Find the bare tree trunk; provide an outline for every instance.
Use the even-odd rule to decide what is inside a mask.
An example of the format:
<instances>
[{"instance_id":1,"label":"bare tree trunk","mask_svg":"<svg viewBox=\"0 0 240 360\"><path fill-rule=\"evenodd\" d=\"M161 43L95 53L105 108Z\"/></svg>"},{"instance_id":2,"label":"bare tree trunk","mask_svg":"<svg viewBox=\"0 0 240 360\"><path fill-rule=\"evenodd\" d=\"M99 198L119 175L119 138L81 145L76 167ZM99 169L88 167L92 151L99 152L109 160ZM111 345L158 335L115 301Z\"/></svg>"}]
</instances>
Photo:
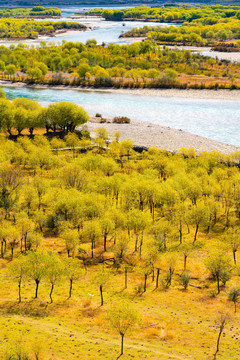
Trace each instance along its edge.
<instances>
[{"instance_id":1,"label":"bare tree trunk","mask_svg":"<svg viewBox=\"0 0 240 360\"><path fill-rule=\"evenodd\" d=\"M217 281L218 295L220 292L220 280L218 275L217 277Z\"/></svg>"},{"instance_id":2,"label":"bare tree trunk","mask_svg":"<svg viewBox=\"0 0 240 360\"><path fill-rule=\"evenodd\" d=\"M196 225L196 230L195 231L193 245L196 241L197 239L198 227L199 229L199 224Z\"/></svg>"},{"instance_id":3,"label":"bare tree trunk","mask_svg":"<svg viewBox=\"0 0 240 360\"><path fill-rule=\"evenodd\" d=\"M184 271L186 271L187 255L185 253L184 258Z\"/></svg>"},{"instance_id":4,"label":"bare tree trunk","mask_svg":"<svg viewBox=\"0 0 240 360\"><path fill-rule=\"evenodd\" d=\"M18 285L18 291L19 299L18 300L20 304L21 302L21 280L20 278Z\"/></svg>"},{"instance_id":5,"label":"bare tree trunk","mask_svg":"<svg viewBox=\"0 0 240 360\"><path fill-rule=\"evenodd\" d=\"M182 243L182 221L180 221L180 222L179 226L180 224L179 233L179 241L181 245Z\"/></svg>"},{"instance_id":6,"label":"bare tree trunk","mask_svg":"<svg viewBox=\"0 0 240 360\"><path fill-rule=\"evenodd\" d=\"M94 239L92 239L91 250L91 255L92 259L94 256L93 252L94 246Z\"/></svg>"},{"instance_id":7,"label":"bare tree trunk","mask_svg":"<svg viewBox=\"0 0 240 360\"><path fill-rule=\"evenodd\" d=\"M121 355L123 355L123 350L124 338L124 334L121 334Z\"/></svg>"},{"instance_id":8,"label":"bare tree trunk","mask_svg":"<svg viewBox=\"0 0 240 360\"><path fill-rule=\"evenodd\" d=\"M157 268L156 282L156 289L158 288L159 282L159 278L160 270L161 269Z\"/></svg>"},{"instance_id":9,"label":"bare tree trunk","mask_svg":"<svg viewBox=\"0 0 240 360\"><path fill-rule=\"evenodd\" d=\"M4 256L3 247L3 239L1 242L1 258L5 257Z\"/></svg>"},{"instance_id":10,"label":"bare tree trunk","mask_svg":"<svg viewBox=\"0 0 240 360\"><path fill-rule=\"evenodd\" d=\"M106 246L107 240L107 235L105 232L104 237L104 249L105 253L107 250Z\"/></svg>"},{"instance_id":11,"label":"bare tree trunk","mask_svg":"<svg viewBox=\"0 0 240 360\"><path fill-rule=\"evenodd\" d=\"M236 266L236 250L233 250L233 255L234 263Z\"/></svg>"},{"instance_id":12,"label":"bare tree trunk","mask_svg":"<svg viewBox=\"0 0 240 360\"><path fill-rule=\"evenodd\" d=\"M128 270L126 266L125 268L125 290L127 287L127 282L128 278L127 280Z\"/></svg>"},{"instance_id":13,"label":"bare tree trunk","mask_svg":"<svg viewBox=\"0 0 240 360\"><path fill-rule=\"evenodd\" d=\"M219 345L221 336L225 326L226 321L225 317L221 322L218 336L217 343L216 351L214 355L213 360L216 360L216 356L219 351Z\"/></svg>"},{"instance_id":14,"label":"bare tree trunk","mask_svg":"<svg viewBox=\"0 0 240 360\"><path fill-rule=\"evenodd\" d=\"M73 281L74 280L70 279L70 285L69 294L69 298L71 298L72 292L72 285Z\"/></svg>"},{"instance_id":15,"label":"bare tree trunk","mask_svg":"<svg viewBox=\"0 0 240 360\"><path fill-rule=\"evenodd\" d=\"M52 295L54 287L54 284L52 284L50 293L49 297L50 295L50 303L53 303Z\"/></svg>"},{"instance_id":16,"label":"bare tree trunk","mask_svg":"<svg viewBox=\"0 0 240 360\"><path fill-rule=\"evenodd\" d=\"M103 306L103 294L102 285L100 285L100 290L101 302L101 306Z\"/></svg>"},{"instance_id":17,"label":"bare tree trunk","mask_svg":"<svg viewBox=\"0 0 240 360\"><path fill-rule=\"evenodd\" d=\"M39 280L35 280L36 286L35 293L35 297L37 300L38 296L39 281L40 282Z\"/></svg>"},{"instance_id":18,"label":"bare tree trunk","mask_svg":"<svg viewBox=\"0 0 240 360\"><path fill-rule=\"evenodd\" d=\"M146 292L147 280L147 276L149 275L145 274L144 281L144 292Z\"/></svg>"},{"instance_id":19,"label":"bare tree trunk","mask_svg":"<svg viewBox=\"0 0 240 360\"><path fill-rule=\"evenodd\" d=\"M137 252L138 238L138 234L136 234L135 247L135 252Z\"/></svg>"}]
</instances>

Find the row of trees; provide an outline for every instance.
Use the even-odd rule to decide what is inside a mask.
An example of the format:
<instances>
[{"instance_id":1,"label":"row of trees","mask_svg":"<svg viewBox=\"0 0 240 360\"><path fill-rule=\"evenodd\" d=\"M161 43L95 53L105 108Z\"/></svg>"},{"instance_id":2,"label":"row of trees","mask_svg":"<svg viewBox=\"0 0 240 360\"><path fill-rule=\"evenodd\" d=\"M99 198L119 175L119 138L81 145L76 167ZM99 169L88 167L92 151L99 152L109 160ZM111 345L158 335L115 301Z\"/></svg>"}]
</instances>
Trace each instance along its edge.
<instances>
[{"instance_id":1,"label":"row of trees","mask_svg":"<svg viewBox=\"0 0 240 360\"><path fill-rule=\"evenodd\" d=\"M44 35L48 34L49 35L53 33L57 30L67 29L86 30L86 26L80 24L75 22L70 22L60 21L56 22L50 21L38 21L30 19L3 18L0 18L0 38L15 39L24 39L28 38L33 39L38 38L38 35Z\"/></svg>"},{"instance_id":2,"label":"row of trees","mask_svg":"<svg viewBox=\"0 0 240 360\"><path fill-rule=\"evenodd\" d=\"M158 21L165 22L175 22L182 21L192 22L195 20L199 21L203 20L207 22L216 23L221 21L221 19L240 18L240 7L236 6L210 5L198 6L188 5L156 7L150 7L143 5L134 8L111 10L113 9L95 9L88 12L85 14L92 15L100 15L107 20L115 21L132 20Z\"/></svg>"},{"instance_id":3,"label":"row of trees","mask_svg":"<svg viewBox=\"0 0 240 360\"><path fill-rule=\"evenodd\" d=\"M88 83L94 85L104 86L128 82L134 84L142 84L154 86L161 85L176 86L181 77L191 75L192 82L200 80L193 75L204 75L206 80L222 77L222 81L226 81L226 77L233 79L239 77L239 68L238 64L204 57L198 54L193 54L189 51L182 51L165 47L161 49L150 41L125 45L110 44L107 46L97 46L95 40L88 40L85 45L81 43L66 43L60 46L55 46L51 43L48 47L43 41L39 49L29 49L22 44L8 48L2 46L0 54L0 69L2 77L26 81L26 77L29 81L44 82L59 83L84 84ZM183 85L184 77L180 84ZM232 79L228 84L232 84Z\"/></svg>"},{"instance_id":4,"label":"row of trees","mask_svg":"<svg viewBox=\"0 0 240 360\"><path fill-rule=\"evenodd\" d=\"M222 22L218 22L215 24L206 24L200 21L182 25L177 27L173 26L164 27L158 26L151 27L149 26L145 26L141 28L135 28L129 31L122 36L126 37L141 36L146 36L150 39L152 39L162 43L173 44L187 44L210 45L220 41L231 40L235 40L240 38L239 31L239 27L240 19L234 19L234 20L230 18L226 21Z\"/></svg>"},{"instance_id":5,"label":"row of trees","mask_svg":"<svg viewBox=\"0 0 240 360\"><path fill-rule=\"evenodd\" d=\"M48 8L40 6L36 6L31 9L32 8L1 8L0 11L0 18L19 17L24 17L26 18L30 16L33 17L44 17L61 16L61 10L55 7L48 7Z\"/></svg>"}]
</instances>

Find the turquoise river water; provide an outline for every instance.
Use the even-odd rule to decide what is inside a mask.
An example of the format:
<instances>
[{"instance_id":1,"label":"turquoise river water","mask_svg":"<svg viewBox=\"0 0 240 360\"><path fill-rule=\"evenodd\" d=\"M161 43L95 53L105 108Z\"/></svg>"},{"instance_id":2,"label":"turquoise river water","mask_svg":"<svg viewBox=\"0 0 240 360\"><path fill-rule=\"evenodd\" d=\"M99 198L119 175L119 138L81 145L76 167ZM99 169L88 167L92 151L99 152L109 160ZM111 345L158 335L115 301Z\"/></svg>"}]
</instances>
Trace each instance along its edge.
<instances>
[{"instance_id":1,"label":"turquoise river water","mask_svg":"<svg viewBox=\"0 0 240 360\"><path fill-rule=\"evenodd\" d=\"M169 126L173 128L180 129L202 136L234 145L240 146L239 132L240 114L240 100L227 100L205 99L170 97L166 97L151 95L132 94L126 91L126 94L114 92L88 91L68 89L61 90L53 89L46 89L18 88L3 87L9 99L20 97L36 100L43 104L60 101L70 101L84 107L90 115L95 115L98 111L102 116L111 118L115 116L127 116L136 121L147 122Z\"/></svg>"}]
</instances>

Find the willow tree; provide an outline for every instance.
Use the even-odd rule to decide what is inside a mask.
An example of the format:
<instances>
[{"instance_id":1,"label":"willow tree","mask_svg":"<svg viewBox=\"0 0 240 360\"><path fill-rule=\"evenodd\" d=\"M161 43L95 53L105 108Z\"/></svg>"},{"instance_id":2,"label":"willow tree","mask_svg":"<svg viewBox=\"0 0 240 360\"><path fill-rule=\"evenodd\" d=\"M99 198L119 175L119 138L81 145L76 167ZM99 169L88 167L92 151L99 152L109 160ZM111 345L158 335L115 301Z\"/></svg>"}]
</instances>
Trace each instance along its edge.
<instances>
[{"instance_id":1,"label":"willow tree","mask_svg":"<svg viewBox=\"0 0 240 360\"><path fill-rule=\"evenodd\" d=\"M47 110L47 117L49 121L52 126L54 131L56 130L57 126L64 130L73 132L77 126L79 126L85 123L90 119L86 111L81 107L75 104L67 102L60 102L58 103L50 104Z\"/></svg>"},{"instance_id":2,"label":"willow tree","mask_svg":"<svg viewBox=\"0 0 240 360\"><path fill-rule=\"evenodd\" d=\"M121 302L116 305L110 310L109 315L109 319L111 327L113 328L120 334L121 338L121 351L120 355L123 355L124 345L124 338L127 331L128 331L137 323L138 319L138 315L134 307L129 304L130 303L125 302Z\"/></svg>"}]
</instances>

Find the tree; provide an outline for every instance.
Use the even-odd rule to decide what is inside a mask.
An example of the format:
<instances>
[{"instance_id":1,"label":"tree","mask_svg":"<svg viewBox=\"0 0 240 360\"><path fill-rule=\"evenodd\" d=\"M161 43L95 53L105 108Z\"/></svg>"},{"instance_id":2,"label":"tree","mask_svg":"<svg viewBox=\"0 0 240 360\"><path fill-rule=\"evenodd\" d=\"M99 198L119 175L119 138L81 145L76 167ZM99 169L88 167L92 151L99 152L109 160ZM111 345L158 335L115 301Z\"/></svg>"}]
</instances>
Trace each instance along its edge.
<instances>
[{"instance_id":1,"label":"tree","mask_svg":"<svg viewBox=\"0 0 240 360\"><path fill-rule=\"evenodd\" d=\"M89 120L89 117L85 110L77 105L72 103L66 102L58 102L60 103L50 104L47 110L47 118L49 119L50 123L52 126L54 131L55 131L57 126L58 126L64 130L73 132L77 126L81 125L85 123Z\"/></svg>"},{"instance_id":2,"label":"tree","mask_svg":"<svg viewBox=\"0 0 240 360\"><path fill-rule=\"evenodd\" d=\"M69 258L72 255L73 258L76 248L80 241L79 238L79 234L77 229L67 229L61 234L61 238L64 239L67 252Z\"/></svg>"},{"instance_id":3,"label":"tree","mask_svg":"<svg viewBox=\"0 0 240 360\"><path fill-rule=\"evenodd\" d=\"M188 243L186 243L181 246L181 250L183 254L184 258L184 271L188 270L187 269L187 259L189 256L189 255L193 250L194 249L192 244Z\"/></svg>"},{"instance_id":4,"label":"tree","mask_svg":"<svg viewBox=\"0 0 240 360\"><path fill-rule=\"evenodd\" d=\"M219 352L219 348L220 340L222 334L227 322L227 316L226 314L222 314L219 320L219 332L217 342L216 348L216 352L214 354L213 360L216 360L217 353Z\"/></svg>"},{"instance_id":5,"label":"tree","mask_svg":"<svg viewBox=\"0 0 240 360\"><path fill-rule=\"evenodd\" d=\"M82 275L83 277L83 269L80 262L78 260L71 258L67 258L65 261L64 272L65 274L68 278L70 283L69 292L69 299L71 298L72 294L73 281L74 281L78 280Z\"/></svg>"},{"instance_id":6,"label":"tree","mask_svg":"<svg viewBox=\"0 0 240 360\"><path fill-rule=\"evenodd\" d=\"M170 230L169 222L164 219L163 219L151 227L150 232L154 238L155 244L157 247L159 252L162 252L167 250L167 236L169 233L171 229Z\"/></svg>"},{"instance_id":7,"label":"tree","mask_svg":"<svg viewBox=\"0 0 240 360\"><path fill-rule=\"evenodd\" d=\"M114 228L114 224L112 220L106 217L105 217L100 220L101 231L104 238L104 250L106 253L107 249L107 238L108 236Z\"/></svg>"},{"instance_id":8,"label":"tree","mask_svg":"<svg viewBox=\"0 0 240 360\"><path fill-rule=\"evenodd\" d=\"M129 239L126 233L127 232L122 231L118 231L118 240L116 245L114 249L114 253L116 257L116 259L120 262L122 261L127 251L128 243L129 243Z\"/></svg>"},{"instance_id":9,"label":"tree","mask_svg":"<svg viewBox=\"0 0 240 360\"><path fill-rule=\"evenodd\" d=\"M98 221L96 220L92 220L87 222L86 221L83 231L83 236L88 239L91 243L91 255L92 259L94 256L95 241L99 238L100 234L100 225Z\"/></svg>"},{"instance_id":10,"label":"tree","mask_svg":"<svg viewBox=\"0 0 240 360\"><path fill-rule=\"evenodd\" d=\"M236 253L240 246L240 232L235 229L229 229L226 234L226 240L230 247L233 255L234 262L235 266L237 262L236 259Z\"/></svg>"},{"instance_id":11,"label":"tree","mask_svg":"<svg viewBox=\"0 0 240 360\"><path fill-rule=\"evenodd\" d=\"M236 287L232 288L228 295L228 300L232 301L234 303L235 309L235 314L237 310L236 306L238 301L239 301L240 295L240 288Z\"/></svg>"},{"instance_id":12,"label":"tree","mask_svg":"<svg viewBox=\"0 0 240 360\"><path fill-rule=\"evenodd\" d=\"M97 127L95 131L95 137L98 139L102 139L106 142L107 138L108 140L108 136L109 136L107 131L106 128L102 127Z\"/></svg>"},{"instance_id":13,"label":"tree","mask_svg":"<svg viewBox=\"0 0 240 360\"><path fill-rule=\"evenodd\" d=\"M86 74L91 72L91 68L88 64L84 63L82 63L82 65L81 63L77 69L77 72L80 78L84 78L85 81Z\"/></svg>"},{"instance_id":14,"label":"tree","mask_svg":"<svg viewBox=\"0 0 240 360\"><path fill-rule=\"evenodd\" d=\"M10 64L5 67L5 71L9 76L9 77L14 75L16 71L16 66L14 64Z\"/></svg>"},{"instance_id":15,"label":"tree","mask_svg":"<svg viewBox=\"0 0 240 360\"><path fill-rule=\"evenodd\" d=\"M34 231L35 225L33 221L29 218L25 212L23 212L19 214L16 221L19 229L21 233L20 244L20 250L22 253L23 249L23 243L26 252L28 249L28 245L27 238L28 240L28 235Z\"/></svg>"},{"instance_id":16,"label":"tree","mask_svg":"<svg viewBox=\"0 0 240 360\"><path fill-rule=\"evenodd\" d=\"M48 258L46 253L42 251L37 250L36 252L30 252L27 256L26 264L27 270L27 274L30 279L34 280L36 285L35 292L35 299L39 298L38 297L38 291L40 282L42 279L46 274L48 264L47 262Z\"/></svg>"},{"instance_id":17,"label":"tree","mask_svg":"<svg viewBox=\"0 0 240 360\"><path fill-rule=\"evenodd\" d=\"M125 302L121 302L113 307L110 311L109 314L109 319L111 327L112 327L120 334L121 338L121 351L120 355L123 355L124 345L124 337L127 331L131 329L136 323L138 320L138 315L134 307L129 304L130 303Z\"/></svg>"},{"instance_id":18,"label":"tree","mask_svg":"<svg viewBox=\"0 0 240 360\"><path fill-rule=\"evenodd\" d=\"M176 253L169 253L165 256L164 260L167 268L168 269L166 273L166 278L163 282L163 284L167 289L170 285L171 286L173 274L174 274L177 260L177 256Z\"/></svg>"},{"instance_id":19,"label":"tree","mask_svg":"<svg viewBox=\"0 0 240 360\"><path fill-rule=\"evenodd\" d=\"M0 167L0 207L4 209L6 218L8 216L10 211L16 202L18 197L18 190L22 183L23 179L23 174L19 166L13 166L6 164L5 165L5 166Z\"/></svg>"},{"instance_id":20,"label":"tree","mask_svg":"<svg viewBox=\"0 0 240 360\"><path fill-rule=\"evenodd\" d=\"M4 234L5 239L10 246L11 250L11 259L13 259L14 249L18 242L18 241L20 238L21 237L18 231L19 230L15 228L17 227L12 226L8 226L5 231L5 236Z\"/></svg>"},{"instance_id":21,"label":"tree","mask_svg":"<svg viewBox=\"0 0 240 360\"><path fill-rule=\"evenodd\" d=\"M210 254L206 260L206 266L207 268L211 273L213 277L217 282L218 294L220 293L220 281L221 281L225 284L227 280L229 280L231 276L231 271L230 260L228 256L226 254L222 253L212 253L214 254Z\"/></svg>"},{"instance_id":22,"label":"tree","mask_svg":"<svg viewBox=\"0 0 240 360\"><path fill-rule=\"evenodd\" d=\"M101 301L101 305L102 307L104 303L103 294L103 287L110 281L111 273L107 268L103 266L102 268L98 269L98 270L94 276L92 282L98 286L99 286Z\"/></svg>"},{"instance_id":23,"label":"tree","mask_svg":"<svg viewBox=\"0 0 240 360\"><path fill-rule=\"evenodd\" d=\"M12 103L10 101L3 98L0 98L0 128L3 130L7 131L10 136L12 135L12 130L14 126L14 107Z\"/></svg>"},{"instance_id":24,"label":"tree","mask_svg":"<svg viewBox=\"0 0 240 360\"><path fill-rule=\"evenodd\" d=\"M195 225L195 230L193 243L194 245L197 239L197 236L200 224L205 223L209 217L210 213L209 212L209 208L203 204L199 204L198 206L193 206L192 210L190 213L190 219L191 223Z\"/></svg>"},{"instance_id":25,"label":"tree","mask_svg":"<svg viewBox=\"0 0 240 360\"><path fill-rule=\"evenodd\" d=\"M52 303L53 302L52 295L54 288L55 284L59 281L60 281L61 277L62 277L64 268L63 269L63 264L57 254L53 252L49 252L48 254L47 263L47 267L46 276L50 284L51 284L51 288L49 296L50 298L50 303Z\"/></svg>"},{"instance_id":26,"label":"tree","mask_svg":"<svg viewBox=\"0 0 240 360\"><path fill-rule=\"evenodd\" d=\"M18 283L18 300L20 304L21 302L21 287L23 279L27 276L27 268L26 257L22 255L21 254L18 258L13 261L9 268L9 273L12 278Z\"/></svg>"}]
</instances>

